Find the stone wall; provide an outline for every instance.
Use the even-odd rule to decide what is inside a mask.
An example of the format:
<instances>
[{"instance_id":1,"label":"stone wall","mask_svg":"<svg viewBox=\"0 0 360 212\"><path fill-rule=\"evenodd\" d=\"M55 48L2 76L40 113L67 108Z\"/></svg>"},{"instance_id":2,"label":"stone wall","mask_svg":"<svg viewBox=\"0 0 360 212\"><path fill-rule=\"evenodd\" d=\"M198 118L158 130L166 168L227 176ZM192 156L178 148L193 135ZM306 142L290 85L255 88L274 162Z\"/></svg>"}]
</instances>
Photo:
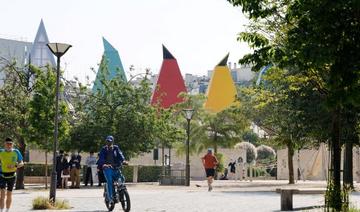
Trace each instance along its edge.
<instances>
[{"instance_id":1,"label":"stone wall","mask_svg":"<svg viewBox=\"0 0 360 212\"><path fill-rule=\"evenodd\" d=\"M299 151L295 151L295 153L293 158L295 179L300 180L325 180L327 179L330 154L326 146L323 144L317 149L304 149ZM288 180L288 162L287 149L277 150L277 179L282 180ZM355 181L360 182L360 152L358 147L353 149L353 175ZM343 167L343 158L341 162L341 170ZM344 152L343 150L342 159Z\"/></svg>"}]
</instances>

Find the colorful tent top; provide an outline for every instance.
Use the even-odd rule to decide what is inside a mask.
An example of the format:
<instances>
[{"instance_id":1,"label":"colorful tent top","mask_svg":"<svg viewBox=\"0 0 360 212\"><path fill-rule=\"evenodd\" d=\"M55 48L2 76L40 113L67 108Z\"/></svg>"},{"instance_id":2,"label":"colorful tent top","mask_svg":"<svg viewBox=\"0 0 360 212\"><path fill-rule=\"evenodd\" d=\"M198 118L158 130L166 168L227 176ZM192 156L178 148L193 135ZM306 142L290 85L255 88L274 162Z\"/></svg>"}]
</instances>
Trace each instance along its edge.
<instances>
[{"instance_id":1,"label":"colorful tent top","mask_svg":"<svg viewBox=\"0 0 360 212\"><path fill-rule=\"evenodd\" d=\"M49 40L47 35L43 21L44 20L41 20L35 39L30 52L30 63L39 67L43 67L49 64L50 65L54 67L56 67L56 65L55 60L53 55L49 49L46 44L48 44Z\"/></svg>"},{"instance_id":2,"label":"colorful tent top","mask_svg":"<svg viewBox=\"0 0 360 212\"><path fill-rule=\"evenodd\" d=\"M163 45L163 62L160 70L159 77L157 83L151 102L152 105L158 105L163 108L168 108L174 104L179 103L183 101L183 99L179 97L179 93L187 91L185 85L184 81L179 68L177 61L174 56L170 53L168 49Z\"/></svg>"},{"instance_id":3,"label":"colorful tent top","mask_svg":"<svg viewBox=\"0 0 360 212\"><path fill-rule=\"evenodd\" d=\"M100 65L97 74L92 90L94 92L101 88L101 84L100 79L104 77L106 80L110 80L114 78L116 76L120 75L121 79L126 82L127 80L124 70L118 51L104 38L103 39L104 51Z\"/></svg>"},{"instance_id":4,"label":"colorful tent top","mask_svg":"<svg viewBox=\"0 0 360 212\"><path fill-rule=\"evenodd\" d=\"M215 68L212 75L207 92L207 99L204 106L206 110L217 113L229 107L235 103L236 95L237 94L235 85L231 76L230 70L227 65L227 62L229 55L228 53Z\"/></svg>"}]
</instances>

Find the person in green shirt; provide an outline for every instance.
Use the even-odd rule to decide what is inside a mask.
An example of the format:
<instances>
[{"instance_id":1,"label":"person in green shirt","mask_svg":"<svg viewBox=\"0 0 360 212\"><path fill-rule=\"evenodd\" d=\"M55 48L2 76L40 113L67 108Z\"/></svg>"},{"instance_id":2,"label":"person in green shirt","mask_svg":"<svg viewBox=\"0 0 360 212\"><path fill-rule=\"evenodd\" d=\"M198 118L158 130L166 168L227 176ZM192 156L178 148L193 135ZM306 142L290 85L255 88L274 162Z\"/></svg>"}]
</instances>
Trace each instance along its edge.
<instances>
[{"instance_id":1,"label":"person in green shirt","mask_svg":"<svg viewBox=\"0 0 360 212\"><path fill-rule=\"evenodd\" d=\"M12 199L12 192L15 182L16 172L17 168L23 167L23 158L19 150L13 148L13 142L11 138L5 138L4 148L0 149L0 163L1 161L0 172L0 212L3 212L5 203L5 188L7 189L6 196L6 208L5 212L8 212L11 205Z\"/></svg>"}]
</instances>

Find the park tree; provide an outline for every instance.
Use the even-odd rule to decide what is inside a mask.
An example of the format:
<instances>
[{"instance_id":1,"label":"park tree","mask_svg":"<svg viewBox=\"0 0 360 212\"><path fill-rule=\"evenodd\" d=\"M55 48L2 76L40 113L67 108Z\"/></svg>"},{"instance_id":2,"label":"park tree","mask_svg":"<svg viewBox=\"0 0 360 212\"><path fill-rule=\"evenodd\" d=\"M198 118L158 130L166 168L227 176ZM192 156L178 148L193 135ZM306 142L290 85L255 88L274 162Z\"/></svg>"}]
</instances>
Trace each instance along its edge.
<instances>
[{"instance_id":1,"label":"park tree","mask_svg":"<svg viewBox=\"0 0 360 212\"><path fill-rule=\"evenodd\" d=\"M287 67L312 79L311 81L325 98L324 104L331 115L331 131L330 142L332 149L332 164L333 170L329 186L330 193L327 197L326 203L336 210L341 210L342 204L340 176L341 130L340 125L344 108L348 106L358 106L359 101L359 68L360 54L359 50L360 28L359 4L357 0L341 1L317 0L302 0L298 1L280 0L276 1L262 0L257 1L245 0L227 0L235 6L241 6L244 13L255 23L260 23L273 36L268 39L259 39L264 37L259 27L248 37L240 37L241 41L245 39L256 48L253 54L245 56L242 61L252 61L258 67L270 63L280 67ZM270 23L280 23L279 27ZM282 33L277 33L278 29ZM271 26L275 27L272 31ZM275 42L279 40L283 42Z\"/></svg>"},{"instance_id":2,"label":"park tree","mask_svg":"<svg viewBox=\"0 0 360 212\"><path fill-rule=\"evenodd\" d=\"M324 126L326 118L324 111L319 103L319 96L314 93L308 79L300 76L295 77L286 70L271 68L264 78L265 82L258 86L255 85L251 87L241 89L239 97L242 104L242 109L250 120L267 131L271 138L271 144L280 147L287 147L288 155L289 183L292 184L295 182L294 177L293 158L295 150L312 144L315 139L314 129L318 129L317 125ZM314 120L310 124L304 120ZM322 119L317 119L319 115L323 115ZM321 135L316 135L319 140Z\"/></svg>"},{"instance_id":3,"label":"park tree","mask_svg":"<svg viewBox=\"0 0 360 212\"><path fill-rule=\"evenodd\" d=\"M177 110L180 111L187 108L193 108L195 113L191 122L191 135L192 141L190 144L192 152L197 154L208 148L214 148L214 154L218 153L218 147L231 148L238 142L242 141L243 132L248 128L249 124L244 115L234 106L217 113L214 113L204 110L203 105L205 98L203 95L187 95L184 102L177 105ZM183 128L186 129L186 125L184 117L180 117L184 114L179 113L178 119L182 124ZM183 153L181 146L178 151Z\"/></svg>"},{"instance_id":4,"label":"park tree","mask_svg":"<svg viewBox=\"0 0 360 212\"><path fill-rule=\"evenodd\" d=\"M98 151L104 144L104 140L107 135L113 135L115 138L115 143L119 145L127 158L130 158L142 152L147 152L153 148L160 133L157 112L149 103L151 95L151 89L147 81L143 80L140 85L135 87L128 82L125 82L117 76L109 80L105 77L108 71L105 67L99 69L103 74L98 76L102 85L98 90L93 93L88 93L86 98L84 98L84 102L80 101L80 106L83 107L82 114L79 114L77 120L73 123L73 128L70 133L71 137L68 141L69 148L81 151Z\"/></svg>"},{"instance_id":5,"label":"park tree","mask_svg":"<svg viewBox=\"0 0 360 212\"><path fill-rule=\"evenodd\" d=\"M3 58L0 58L1 70L0 70L2 77L0 91L0 101L2 102L0 106L0 134L2 138L9 137L14 138L17 144L17 146L22 155L25 155L27 142L27 133L26 129L29 127L28 112L28 105L31 98L32 85L31 80L33 75L31 69L28 67L19 66L15 61L9 61ZM17 177L15 189L24 189L24 169L23 167L17 170Z\"/></svg>"},{"instance_id":6,"label":"park tree","mask_svg":"<svg viewBox=\"0 0 360 212\"><path fill-rule=\"evenodd\" d=\"M45 151L45 185L47 189L48 164L48 154L53 148L54 131L55 109L56 83L56 73L48 66L46 70L42 70L36 67L31 66L32 71L34 74L32 97L29 103L29 128L27 129L28 141L33 144L38 148ZM62 97L59 105L59 114L60 118L59 123L59 134L58 132L59 142L66 140L69 132L68 113L67 104ZM63 83L61 83L60 93L63 93Z\"/></svg>"}]
</instances>

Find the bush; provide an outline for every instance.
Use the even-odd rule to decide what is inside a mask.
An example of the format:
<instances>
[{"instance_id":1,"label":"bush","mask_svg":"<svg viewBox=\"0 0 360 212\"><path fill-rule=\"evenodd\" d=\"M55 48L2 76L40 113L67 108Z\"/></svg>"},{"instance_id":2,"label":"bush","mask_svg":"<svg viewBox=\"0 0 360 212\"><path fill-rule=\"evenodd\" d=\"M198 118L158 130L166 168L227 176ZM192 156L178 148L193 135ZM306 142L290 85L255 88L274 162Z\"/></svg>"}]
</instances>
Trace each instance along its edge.
<instances>
[{"instance_id":1,"label":"bush","mask_svg":"<svg viewBox=\"0 0 360 212\"><path fill-rule=\"evenodd\" d=\"M45 164L34 164L28 163L24 165L24 175L27 176L45 176ZM50 176L52 171L52 165L48 165L48 176Z\"/></svg>"},{"instance_id":2,"label":"bush","mask_svg":"<svg viewBox=\"0 0 360 212\"><path fill-rule=\"evenodd\" d=\"M138 182L156 182L159 180L161 173L161 166L139 166L138 175ZM45 164L33 164L27 163L29 164L25 164L24 168L25 176L45 176ZM134 167L132 166L123 166L122 171L123 175L124 175L127 182L132 182L133 180L133 171ZM82 177L85 177L86 171L87 166L82 166ZM48 176L51 176L52 166L53 165L48 165Z\"/></svg>"},{"instance_id":3,"label":"bush","mask_svg":"<svg viewBox=\"0 0 360 212\"><path fill-rule=\"evenodd\" d=\"M264 168L258 167L253 167L252 170L253 173L252 174L253 177L264 176L266 175L266 170ZM250 176L250 169L248 166L247 171L247 176Z\"/></svg>"},{"instance_id":4,"label":"bush","mask_svg":"<svg viewBox=\"0 0 360 212\"><path fill-rule=\"evenodd\" d=\"M242 142L235 145L235 148L239 149L243 149L246 150L246 163L250 163L249 164L256 160L257 156L257 154L256 147L252 144L248 142Z\"/></svg>"},{"instance_id":5,"label":"bush","mask_svg":"<svg viewBox=\"0 0 360 212\"><path fill-rule=\"evenodd\" d=\"M33 210L37 210L54 209L62 210L65 209L69 209L71 208L67 200L61 200L63 201L56 200L54 206L52 203L48 198L44 197L36 197L32 202Z\"/></svg>"},{"instance_id":6,"label":"bush","mask_svg":"<svg viewBox=\"0 0 360 212\"><path fill-rule=\"evenodd\" d=\"M134 167L132 166L123 166L122 170L122 174L124 175L126 182L132 182L133 180L133 171Z\"/></svg>"},{"instance_id":7,"label":"bush","mask_svg":"<svg viewBox=\"0 0 360 212\"><path fill-rule=\"evenodd\" d=\"M216 168L216 172L219 173L223 173L225 168L224 165L224 163L223 154L219 153L216 153L215 155L218 160L218 164Z\"/></svg>"},{"instance_id":8,"label":"bush","mask_svg":"<svg viewBox=\"0 0 360 212\"><path fill-rule=\"evenodd\" d=\"M138 176L138 182L155 182L159 181L161 173L162 167L160 166L141 166L139 167Z\"/></svg>"},{"instance_id":9,"label":"bush","mask_svg":"<svg viewBox=\"0 0 360 212\"><path fill-rule=\"evenodd\" d=\"M276 154L273 148L270 147L265 145L261 145L256 148L257 154L257 160L271 160L275 158Z\"/></svg>"}]
</instances>

